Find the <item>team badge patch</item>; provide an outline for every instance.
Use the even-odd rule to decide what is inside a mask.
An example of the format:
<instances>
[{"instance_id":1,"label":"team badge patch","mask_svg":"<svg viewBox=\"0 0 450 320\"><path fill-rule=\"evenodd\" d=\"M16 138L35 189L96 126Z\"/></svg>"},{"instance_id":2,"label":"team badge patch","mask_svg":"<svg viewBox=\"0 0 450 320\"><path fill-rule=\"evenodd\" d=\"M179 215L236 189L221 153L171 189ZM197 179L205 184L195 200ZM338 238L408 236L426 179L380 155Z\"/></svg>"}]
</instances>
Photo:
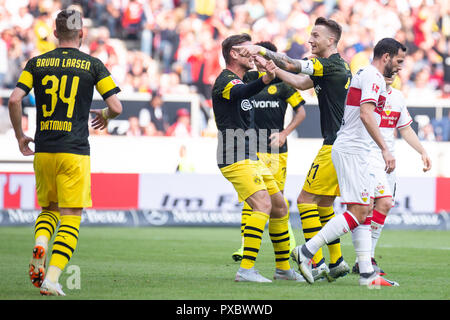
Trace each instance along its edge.
<instances>
[{"instance_id":1,"label":"team badge patch","mask_svg":"<svg viewBox=\"0 0 450 320\"><path fill-rule=\"evenodd\" d=\"M235 79L230 82L234 85L240 84L243 84L243 82L239 79Z\"/></svg>"},{"instance_id":2,"label":"team badge patch","mask_svg":"<svg viewBox=\"0 0 450 320\"><path fill-rule=\"evenodd\" d=\"M268 87L268 93L274 95L272 94L276 94L277 90L277 87L274 85L272 85Z\"/></svg>"},{"instance_id":3,"label":"team badge patch","mask_svg":"<svg viewBox=\"0 0 450 320\"><path fill-rule=\"evenodd\" d=\"M385 112L385 114L389 116L391 112L392 108L391 104L385 104L383 111Z\"/></svg>"},{"instance_id":4,"label":"team badge patch","mask_svg":"<svg viewBox=\"0 0 450 320\"><path fill-rule=\"evenodd\" d=\"M262 181L261 181L260 177L256 176L255 175L253 182L254 180L254 183L259 185L259 183L260 185Z\"/></svg>"},{"instance_id":5,"label":"team badge patch","mask_svg":"<svg viewBox=\"0 0 450 320\"><path fill-rule=\"evenodd\" d=\"M361 193L361 199L362 199L364 203L368 201L369 197L369 193L365 190L362 192Z\"/></svg>"},{"instance_id":6,"label":"team badge patch","mask_svg":"<svg viewBox=\"0 0 450 320\"><path fill-rule=\"evenodd\" d=\"M376 188L377 192L381 194L382 195L384 194L385 190L385 189L384 185L378 185Z\"/></svg>"}]
</instances>

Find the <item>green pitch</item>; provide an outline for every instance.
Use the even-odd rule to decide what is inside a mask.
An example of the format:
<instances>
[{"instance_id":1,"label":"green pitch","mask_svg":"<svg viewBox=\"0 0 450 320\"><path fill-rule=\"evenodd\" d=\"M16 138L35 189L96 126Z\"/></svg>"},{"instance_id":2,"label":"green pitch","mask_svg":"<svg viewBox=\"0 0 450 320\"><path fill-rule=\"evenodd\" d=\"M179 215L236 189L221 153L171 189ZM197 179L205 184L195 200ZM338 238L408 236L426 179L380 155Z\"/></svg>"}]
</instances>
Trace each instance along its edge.
<instances>
[{"instance_id":1,"label":"green pitch","mask_svg":"<svg viewBox=\"0 0 450 320\"><path fill-rule=\"evenodd\" d=\"M350 274L333 283L321 282L310 285L305 283L277 282L264 284L246 283L234 283L234 277L239 264L231 260L231 255L240 245L239 228L107 228L81 227L78 247L68 267L63 273L60 280L67 297L40 297L38 289L32 286L27 274L33 241L32 227L1 227L0 232L0 267L1 281L0 300L11 299L113 299L224 300L258 300L383 299L450 299L450 279L449 275L450 251L450 232L440 231L399 231L385 230L380 240L376 258L379 264L387 273L387 278L400 282L400 287L393 288L369 289L358 286L358 276ZM274 270L274 260L272 246L266 230L256 265L262 275L272 278ZM349 234L341 239L344 256L349 265L353 267L355 256Z\"/></svg>"}]
</instances>

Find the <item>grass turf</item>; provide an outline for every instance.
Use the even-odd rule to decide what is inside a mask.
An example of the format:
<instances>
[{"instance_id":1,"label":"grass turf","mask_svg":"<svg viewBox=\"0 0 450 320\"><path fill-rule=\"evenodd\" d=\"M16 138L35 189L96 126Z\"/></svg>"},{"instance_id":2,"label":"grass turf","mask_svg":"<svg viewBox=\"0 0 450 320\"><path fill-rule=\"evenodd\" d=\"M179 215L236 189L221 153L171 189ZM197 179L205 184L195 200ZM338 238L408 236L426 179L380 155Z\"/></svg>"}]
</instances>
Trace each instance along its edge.
<instances>
[{"instance_id":1,"label":"grass turf","mask_svg":"<svg viewBox=\"0 0 450 320\"><path fill-rule=\"evenodd\" d=\"M33 241L32 227L1 227L0 232L0 273L2 274L0 300L91 299L104 300L115 299L126 300L130 299L163 300L306 300L340 299L425 300L450 300L450 280L448 271L450 260L450 231L410 231L384 230L379 243L376 256L378 263L387 273L386 278L400 282L400 287L369 290L358 285L358 276L350 274L333 283L319 282L312 285L285 281L262 284L233 282L239 264L231 260L231 255L240 245L239 228L211 228L177 227L133 228L81 227L78 248L68 266L79 266L81 288L69 288L73 274L64 271L60 280L67 297L41 297L37 288L31 285L27 274ZM262 275L272 278L274 270L274 259L272 246L266 229L256 265ZM341 240L344 257L351 268L354 263L355 256L350 235L345 235ZM323 252L328 255L326 247ZM298 245L304 241L298 240Z\"/></svg>"}]
</instances>

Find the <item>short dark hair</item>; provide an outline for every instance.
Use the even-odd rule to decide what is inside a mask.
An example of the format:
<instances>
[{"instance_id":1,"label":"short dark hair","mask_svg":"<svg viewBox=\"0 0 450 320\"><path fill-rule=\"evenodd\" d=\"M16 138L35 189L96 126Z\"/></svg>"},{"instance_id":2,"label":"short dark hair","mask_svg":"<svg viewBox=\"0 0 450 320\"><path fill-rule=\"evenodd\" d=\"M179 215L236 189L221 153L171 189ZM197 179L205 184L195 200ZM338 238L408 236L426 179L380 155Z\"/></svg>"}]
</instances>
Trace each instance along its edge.
<instances>
[{"instance_id":1,"label":"short dark hair","mask_svg":"<svg viewBox=\"0 0 450 320\"><path fill-rule=\"evenodd\" d=\"M328 19L324 17L320 17L315 20L315 25L322 25L326 27L333 35L335 39L335 44L337 45L341 37L342 33L342 27L335 21L331 19Z\"/></svg>"},{"instance_id":2,"label":"short dark hair","mask_svg":"<svg viewBox=\"0 0 450 320\"><path fill-rule=\"evenodd\" d=\"M226 63L230 63L230 52L233 46L235 46L252 40L250 35L245 33L241 33L243 34L234 35L227 37L222 43L222 53Z\"/></svg>"},{"instance_id":3,"label":"short dark hair","mask_svg":"<svg viewBox=\"0 0 450 320\"><path fill-rule=\"evenodd\" d=\"M382 38L376 45L374 49L374 58L380 58L386 53L388 53L390 57L392 57L396 56L399 52L399 50L405 51L406 53L407 49L403 44L396 40L392 38Z\"/></svg>"},{"instance_id":4,"label":"short dark hair","mask_svg":"<svg viewBox=\"0 0 450 320\"><path fill-rule=\"evenodd\" d=\"M277 47L272 42L268 41L261 41L257 43L254 44L257 45L261 46L273 52L277 52Z\"/></svg>"},{"instance_id":5,"label":"short dark hair","mask_svg":"<svg viewBox=\"0 0 450 320\"><path fill-rule=\"evenodd\" d=\"M56 31L59 39L64 40L73 40L78 38L79 33L82 29L82 17L80 12L76 10L70 9L66 9L59 12L57 16L55 21L56 27Z\"/></svg>"}]
</instances>

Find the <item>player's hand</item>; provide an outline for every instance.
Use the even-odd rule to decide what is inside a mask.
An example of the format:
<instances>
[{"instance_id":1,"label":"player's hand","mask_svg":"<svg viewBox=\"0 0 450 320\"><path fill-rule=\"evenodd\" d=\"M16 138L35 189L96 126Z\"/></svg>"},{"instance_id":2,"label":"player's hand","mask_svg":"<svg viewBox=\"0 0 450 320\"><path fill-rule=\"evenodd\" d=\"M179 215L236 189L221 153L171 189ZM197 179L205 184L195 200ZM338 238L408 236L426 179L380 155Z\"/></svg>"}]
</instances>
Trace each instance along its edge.
<instances>
[{"instance_id":1,"label":"player's hand","mask_svg":"<svg viewBox=\"0 0 450 320\"><path fill-rule=\"evenodd\" d=\"M34 153L29 146L29 143L34 141L32 138L25 135L21 136L23 137L18 138L19 149L24 156L34 155Z\"/></svg>"},{"instance_id":2,"label":"player's hand","mask_svg":"<svg viewBox=\"0 0 450 320\"><path fill-rule=\"evenodd\" d=\"M426 172L430 170L432 166L430 157L425 153L423 153L422 156L422 160L424 165L423 172Z\"/></svg>"},{"instance_id":3,"label":"player's hand","mask_svg":"<svg viewBox=\"0 0 450 320\"><path fill-rule=\"evenodd\" d=\"M395 159L389 150L384 150L386 151L382 151L382 155L386 165L385 170L388 173L390 173L394 171L396 165L396 161Z\"/></svg>"},{"instance_id":4,"label":"player's hand","mask_svg":"<svg viewBox=\"0 0 450 320\"><path fill-rule=\"evenodd\" d=\"M233 46L232 48L236 50L241 56L245 57L249 57L257 55L260 52L261 48L261 47L257 45L245 45L241 46Z\"/></svg>"},{"instance_id":5,"label":"player's hand","mask_svg":"<svg viewBox=\"0 0 450 320\"><path fill-rule=\"evenodd\" d=\"M266 60L258 56L255 56L255 61L258 60L258 64L259 64L264 68L260 70L265 70L266 74L263 77L263 82L266 84L270 83L276 76L276 71L278 68L272 60Z\"/></svg>"},{"instance_id":6,"label":"player's hand","mask_svg":"<svg viewBox=\"0 0 450 320\"><path fill-rule=\"evenodd\" d=\"M92 109L90 112L93 114L95 114L95 118L91 121L91 126L95 129L101 130L105 128L107 128L106 127L108 123L108 119L104 118L102 114L102 109Z\"/></svg>"},{"instance_id":7,"label":"player's hand","mask_svg":"<svg viewBox=\"0 0 450 320\"><path fill-rule=\"evenodd\" d=\"M285 144L287 137L283 132L274 132L276 133L272 133L269 138L270 140L270 146L273 147L281 147Z\"/></svg>"}]
</instances>

